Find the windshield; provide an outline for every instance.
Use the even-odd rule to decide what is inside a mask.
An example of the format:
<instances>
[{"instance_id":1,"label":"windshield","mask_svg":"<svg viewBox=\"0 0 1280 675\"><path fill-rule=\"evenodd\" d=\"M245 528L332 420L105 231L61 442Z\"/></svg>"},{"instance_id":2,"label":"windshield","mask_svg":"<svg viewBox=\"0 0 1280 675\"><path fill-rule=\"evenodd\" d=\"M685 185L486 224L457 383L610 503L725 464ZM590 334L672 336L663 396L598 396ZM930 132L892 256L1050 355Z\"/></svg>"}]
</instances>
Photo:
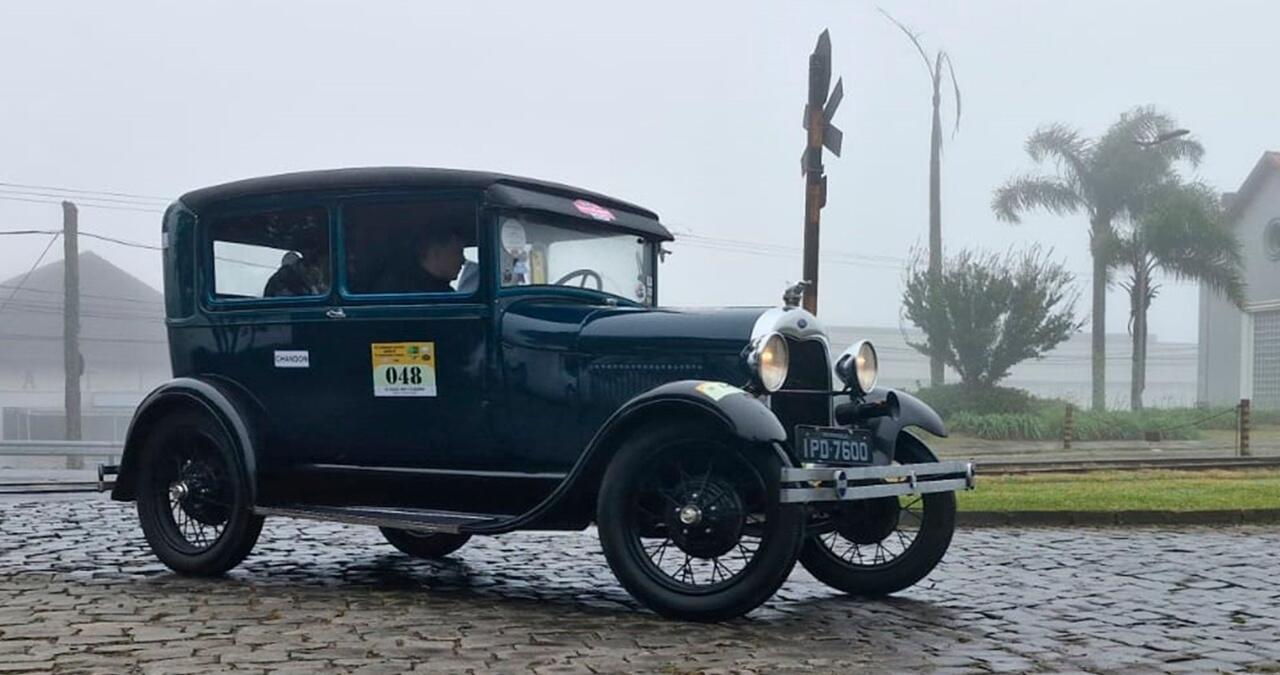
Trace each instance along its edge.
<instances>
[{"instance_id":1,"label":"windshield","mask_svg":"<svg viewBox=\"0 0 1280 675\"><path fill-rule=\"evenodd\" d=\"M572 219L534 213L505 213L499 217L501 256L501 282L503 287L522 286L565 286L595 290L647 306L654 303L654 285L651 242L637 235L602 231L597 227L576 224Z\"/></svg>"}]
</instances>

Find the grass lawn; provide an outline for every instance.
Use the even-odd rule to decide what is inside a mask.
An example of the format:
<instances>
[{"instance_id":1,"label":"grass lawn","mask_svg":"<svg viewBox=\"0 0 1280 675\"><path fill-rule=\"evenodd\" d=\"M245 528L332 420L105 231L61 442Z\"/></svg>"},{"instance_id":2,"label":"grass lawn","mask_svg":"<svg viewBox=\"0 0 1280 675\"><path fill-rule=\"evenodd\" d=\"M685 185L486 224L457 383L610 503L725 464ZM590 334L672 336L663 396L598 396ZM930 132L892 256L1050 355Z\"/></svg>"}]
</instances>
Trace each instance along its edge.
<instances>
[{"instance_id":1,"label":"grass lawn","mask_svg":"<svg viewBox=\"0 0 1280 675\"><path fill-rule=\"evenodd\" d=\"M1189 511L1244 509L1280 509L1280 470L1259 469L1234 471L1173 471L1167 470L1097 472L1086 474L1050 474L1003 476L978 476L977 490L958 493L959 509L971 511L1105 511L1150 510Z\"/></svg>"}]
</instances>

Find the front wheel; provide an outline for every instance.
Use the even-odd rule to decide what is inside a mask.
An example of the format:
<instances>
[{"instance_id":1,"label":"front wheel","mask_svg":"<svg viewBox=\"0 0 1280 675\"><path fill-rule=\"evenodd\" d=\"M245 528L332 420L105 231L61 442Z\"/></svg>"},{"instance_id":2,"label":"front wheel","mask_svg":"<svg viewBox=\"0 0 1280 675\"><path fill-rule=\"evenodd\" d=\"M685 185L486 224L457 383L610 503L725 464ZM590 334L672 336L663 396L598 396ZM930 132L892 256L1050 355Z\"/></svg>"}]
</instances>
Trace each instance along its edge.
<instances>
[{"instance_id":1,"label":"front wheel","mask_svg":"<svg viewBox=\"0 0 1280 675\"><path fill-rule=\"evenodd\" d=\"M843 503L815 515L800 555L801 565L822 583L849 594L874 597L892 594L914 585L930 573L942 559L948 549L955 527L956 500L953 492L893 496ZM899 436L897 455L905 464L937 461L919 440L907 433Z\"/></svg>"},{"instance_id":2,"label":"front wheel","mask_svg":"<svg viewBox=\"0 0 1280 675\"><path fill-rule=\"evenodd\" d=\"M778 503L780 462L770 451L755 452L711 429L688 423L666 425L638 433L625 443L606 471L598 499L597 523L606 560L623 586L640 602L666 617L698 621L718 621L747 613L772 596L792 570L804 533L804 510Z\"/></svg>"}]
</instances>

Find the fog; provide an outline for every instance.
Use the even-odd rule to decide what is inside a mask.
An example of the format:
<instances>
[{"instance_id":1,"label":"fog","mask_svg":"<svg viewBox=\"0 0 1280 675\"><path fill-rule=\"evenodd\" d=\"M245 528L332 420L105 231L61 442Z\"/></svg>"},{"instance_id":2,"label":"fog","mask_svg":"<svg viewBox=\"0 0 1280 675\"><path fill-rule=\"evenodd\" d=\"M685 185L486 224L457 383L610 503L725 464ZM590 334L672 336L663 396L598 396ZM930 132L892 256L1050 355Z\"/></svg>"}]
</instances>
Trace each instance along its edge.
<instances>
[{"instance_id":1,"label":"fog","mask_svg":"<svg viewBox=\"0 0 1280 675\"><path fill-rule=\"evenodd\" d=\"M803 186L800 164L807 57L821 28L832 30L835 75L844 76L846 97L835 121L845 132L844 157L828 158L829 204L824 213L820 314L828 323L897 327L903 260L926 238L930 82L918 55L898 31L867 2L528 3L316 2L304 3L5 1L0 20L0 183L0 230L60 228L59 191L17 188L12 184L117 192L168 199L206 184L282 171L362 165L413 165L489 169L567 182L634 201L656 210L677 233L698 237L676 243L663 271L664 304L773 304L799 275ZM1086 315L1089 265L1084 217L1031 216L1019 227L996 222L989 207L993 187L1032 166L1021 145L1036 125L1061 121L1097 135L1125 109L1150 103L1177 117L1207 148L1197 175L1224 191L1235 190L1263 151L1274 146L1280 94L1271 86L1277 5L1259 2L886 2L880 5L922 33L927 46L950 52L963 94L963 116L953 137L949 104L943 170L943 232L946 248L1045 245L1077 272ZM82 230L158 245L160 201L126 197L105 203L82 200ZM1196 340L1195 287L1170 283L1153 305L1150 330L1161 340ZM86 239L87 248L159 287L157 252ZM25 272L48 242L48 236L0 236L0 278ZM1110 329L1124 331L1128 302L1117 288L1108 303Z\"/></svg>"}]
</instances>

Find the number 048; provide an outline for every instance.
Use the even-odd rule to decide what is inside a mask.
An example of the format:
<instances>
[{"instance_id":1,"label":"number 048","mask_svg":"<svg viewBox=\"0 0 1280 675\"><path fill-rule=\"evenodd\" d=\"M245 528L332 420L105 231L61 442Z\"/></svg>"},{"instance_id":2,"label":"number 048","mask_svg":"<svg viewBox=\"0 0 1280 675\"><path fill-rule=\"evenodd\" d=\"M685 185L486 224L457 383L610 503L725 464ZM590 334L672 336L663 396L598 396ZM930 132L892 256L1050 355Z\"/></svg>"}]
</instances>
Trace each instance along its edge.
<instances>
[{"instance_id":1,"label":"number 048","mask_svg":"<svg viewBox=\"0 0 1280 675\"><path fill-rule=\"evenodd\" d=\"M421 366L401 366L385 368L384 375L387 383L392 385L401 384L423 384L423 375Z\"/></svg>"}]
</instances>

